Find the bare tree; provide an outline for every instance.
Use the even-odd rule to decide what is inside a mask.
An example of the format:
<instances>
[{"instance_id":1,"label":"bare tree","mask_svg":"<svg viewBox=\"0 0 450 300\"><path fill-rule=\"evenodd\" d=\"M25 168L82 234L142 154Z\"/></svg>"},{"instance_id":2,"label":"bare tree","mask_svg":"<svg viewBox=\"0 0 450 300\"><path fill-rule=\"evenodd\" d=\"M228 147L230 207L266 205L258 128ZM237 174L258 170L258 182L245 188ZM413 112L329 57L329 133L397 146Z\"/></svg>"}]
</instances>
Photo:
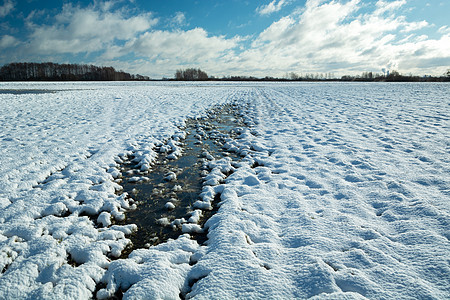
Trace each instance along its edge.
<instances>
[{"instance_id":1,"label":"bare tree","mask_svg":"<svg viewBox=\"0 0 450 300\"><path fill-rule=\"evenodd\" d=\"M109 81L118 80L122 81L127 80L149 80L149 77L140 75L132 75L121 70L117 71L112 67L99 67L91 65L65 64L57 64L49 62L44 63L11 63L3 66L0 70L0 80L8 81L29 80L85 80L90 81L94 80L101 81Z\"/></svg>"},{"instance_id":2,"label":"bare tree","mask_svg":"<svg viewBox=\"0 0 450 300\"><path fill-rule=\"evenodd\" d=\"M176 70L175 74L175 78L176 80L187 81L189 81L208 80L209 78L206 72L205 72L200 69L190 68L184 70L180 69Z\"/></svg>"}]
</instances>

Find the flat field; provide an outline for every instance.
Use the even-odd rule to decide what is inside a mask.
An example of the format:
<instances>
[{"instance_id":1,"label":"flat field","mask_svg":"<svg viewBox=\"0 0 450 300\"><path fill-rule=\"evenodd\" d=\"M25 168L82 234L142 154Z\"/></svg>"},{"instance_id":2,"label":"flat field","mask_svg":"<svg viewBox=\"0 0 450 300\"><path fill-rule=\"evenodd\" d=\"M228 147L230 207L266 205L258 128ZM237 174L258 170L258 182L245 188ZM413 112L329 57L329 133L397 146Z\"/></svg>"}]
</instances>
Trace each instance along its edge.
<instances>
[{"instance_id":1,"label":"flat field","mask_svg":"<svg viewBox=\"0 0 450 300\"><path fill-rule=\"evenodd\" d=\"M143 83L136 82L118 83L103 82L42 83L0 83L0 299L79 299L119 297L130 299L226 299L230 298L257 299L450 299L450 85L437 83ZM160 152L182 157L187 119L201 119L225 107L232 107L242 122L235 135L226 139L223 148L238 155L239 161L205 155L206 173L200 198L192 208L191 218L185 220L178 238L133 251L126 257L122 256L137 226L123 223L129 211L140 207L121 191L120 166L125 159L132 157L143 172L150 172ZM218 197L217 212L200 228L197 217ZM206 231L208 240L202 244L191 238L195 231ZM172 226L176 220L168 218L166 226Z\"/></svg>"}]
</instances>

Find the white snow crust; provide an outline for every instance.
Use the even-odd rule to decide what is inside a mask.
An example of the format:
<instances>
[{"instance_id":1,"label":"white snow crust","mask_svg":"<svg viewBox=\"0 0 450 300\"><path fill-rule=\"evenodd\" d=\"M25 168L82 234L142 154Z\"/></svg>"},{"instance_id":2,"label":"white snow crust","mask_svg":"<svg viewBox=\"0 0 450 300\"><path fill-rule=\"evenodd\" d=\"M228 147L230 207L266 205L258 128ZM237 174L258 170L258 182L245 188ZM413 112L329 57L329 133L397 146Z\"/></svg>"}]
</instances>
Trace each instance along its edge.
<instances>
[{"instance_id":1,"label":"white snow crust","mask_svg":"<svg viewBox=\"0 0 450 300\"><path fill-rule=\"evenodd\" d=\"M105 284L95 295L103 300L122 290L126 299L177 299L182 295L188 299L305 299L450 299L450 178L450 88L449 84L413 83L187 83L41 83L0 83L1 90L55 90L44 94L0 94L0 288L0 299L90 299L99 283ZM162 152L171 152L174 159L183 154L178 141L186 135L181 129L187 117L199 117L216 104L241 103L246 127L242 128L238 137L227 141L225 148L242 156L239 163L207 157L210 171L206 176L203 190L188 221L180 220L184 234L178 238L147 249L134 250L127 259L117 259L130 241L125 237L136 229L135 225L117 226L111 222L125 218L126 211L135 207L125 195L117 196L118 163L132 153L136 155L142 171L150 169L158 148ZM217 195L221 195L219 209L202 228L196 223ZM206 245L200 245L188 234L205 230L209 233ZM170 221L161 219L159 223L168 225Z\"/></svg>"}]
</instances>

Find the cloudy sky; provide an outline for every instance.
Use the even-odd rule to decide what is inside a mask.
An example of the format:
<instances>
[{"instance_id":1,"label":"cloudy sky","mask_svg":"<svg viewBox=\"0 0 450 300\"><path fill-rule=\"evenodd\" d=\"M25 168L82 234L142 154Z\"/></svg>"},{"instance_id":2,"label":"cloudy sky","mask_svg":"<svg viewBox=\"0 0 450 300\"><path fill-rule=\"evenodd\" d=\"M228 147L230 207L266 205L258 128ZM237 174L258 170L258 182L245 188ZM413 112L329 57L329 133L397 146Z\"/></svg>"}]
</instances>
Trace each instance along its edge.
<instances>
[{"instance_id":1,"label":"cloudy sky","mask_svg":"<svg viewBox=\"0 0 450 300\"><path fill-rule=\"evenodd\" d=\"M240 0L147 0L78 1L0 0L0 65L12 62L36 62L51 61L61 63L84 63L114 67L132 73L137 73L155 78L172 77L177 68L199 67L210 75L221 76L231 75L282 76L287 72L306 73L332 73L336 76L359 74L366 71L379 72L383 69L396 70L403 74L432 75L442 75L450 66L450 24L448 16L450 1L446 0L264 0L260 1Z\"/></svg>"}]
</instances>

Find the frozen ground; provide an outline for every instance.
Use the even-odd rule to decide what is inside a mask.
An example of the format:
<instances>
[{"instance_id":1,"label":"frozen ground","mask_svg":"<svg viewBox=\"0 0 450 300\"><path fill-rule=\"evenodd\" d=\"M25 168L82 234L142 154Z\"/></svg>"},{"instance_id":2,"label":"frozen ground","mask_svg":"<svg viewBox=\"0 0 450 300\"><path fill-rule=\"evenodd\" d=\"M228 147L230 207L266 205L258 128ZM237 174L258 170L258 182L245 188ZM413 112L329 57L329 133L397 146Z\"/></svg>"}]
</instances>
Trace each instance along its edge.
<instances>
[{"instance_id":1,"label":"frozen ground","mask_svg":"<svg viewBox=\"0 0 450 300\"><path fill-rule=\"evenodd\" d=\"M97 297L106 298L119 290L124 291L124 298L209 299L237 298L406 299L450 299L450 217L450 86L446 84L341 84L223 84L73 83L1 83L0 89L59 90L53 93L0 94L0 298L90 298L97 287ZM120 220L130 205L129 200L114 193L120 186L113 181L119 156L134 152L147 164L155 157L154 149L179 131L186 117L201 115L216 104L240 102L249 127L235 140L230 140L226 147L243 155L240 165L232 167L227 160L211 161L211 186L205 186L200 204L221 193L220 209L206 224L209 239L207 245L199 245L187 235L151 248L135 250L127 259L116 259L128 242L126 235L134 230L133 225L96 228L95 219L100 214L99 223L108 224L109 216ZM222 171L235 169L222 183L212 179Z\"/></svg>"}]
</instances>

